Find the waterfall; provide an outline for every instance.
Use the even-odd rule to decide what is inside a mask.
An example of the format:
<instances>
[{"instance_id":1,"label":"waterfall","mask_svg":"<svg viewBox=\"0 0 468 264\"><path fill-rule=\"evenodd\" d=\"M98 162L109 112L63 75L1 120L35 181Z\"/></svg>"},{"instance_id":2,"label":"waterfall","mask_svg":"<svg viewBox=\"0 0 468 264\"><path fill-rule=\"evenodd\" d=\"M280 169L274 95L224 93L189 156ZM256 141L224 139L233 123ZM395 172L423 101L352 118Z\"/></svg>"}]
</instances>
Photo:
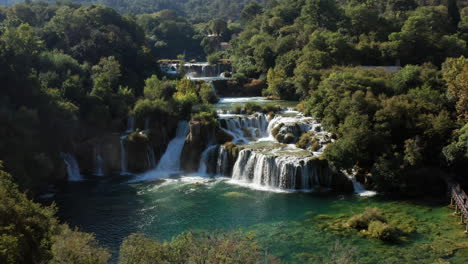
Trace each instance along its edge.
<instances>
[{"instance_id":1,"label":"waterfall","mask_svg":"<svg viewBox=\"0 0 468 264\"><path fill-rule=\"evenodd\" d=\"M170 142L156 169L156 170L160 171L171 172L175 172L180 170L180 159L186 138L189 132L189 121L179 121L177 129L176 137L172 140Z\"/></svg>"},{"instance_id":2,"label":"waterfall","mask_svg":"<svg viewBox=\"0 0 468 264\"><path fill-rule=\"evenodd\" d=\"M280 156L268 155L259 151L248 149L240 151L239 156L233 168L232 179L239 182L253 184L256 186L261 186L291 190L293 189L310 190L316 185L320 185L320 182L315 164L311 162L310 157Z\"/></svg>"},{"instance_id":3,"label":"waterfall","mask_svg":"<svg viewBox=\"0 0 468 264\"><path fill-rule=\"evenodd\" d=\"M126 133L133 133L131 132L135 131L135 120L133 115L129 115L127 119L127 126Z\"/></svg>"},{"instance_id":4,"label":"waterfall","mask_svg":"<svg viewBox=\"0 0 468 264\"><path fill-rule=\"evenodd\" d=\"M128 160L127 156L126 141L127 137L126 135L120 137L120 156L121 170L121 174L123 175L128 174Z\"/></svg>"},{"instance_id":5,"label":"waterfall","mask_svg":"<svg viewBox=\"0 0 468 264\"><path fill-rule=\"evenodd\" d=\"M354 192L360 196L368 197L373 196L375 196L377 193L374 191L370 191L365 189L365 188L361 183L357 181L356 176L357 172L353 169L351 174L344 170L342 172L352 183L353 184Z\"/></svg>"},{"instance_id":6,"label":"waterfall","mask_svg":"<svg viewBox=\"0 0 468 264\"><path fill-rule=\"evenodd\" d=\"M99 176L104 176L104 161L101 155L101 153L99 145L94 147L95 161L95 171L94 175Z\"/></svg>"},{"instance_id":7,"label":"waterfall","mask_svg":"<svg viewBox=\"0 0 468 264\"><path fill-rule=\"evenodd\" d=\"M156 167L156 160L154 150L152 146L147 146L147 161L148 169L152 169Z\"/></svg>"},{"instance_id":8,"label":"waterfall","mask_svg":"<svg viewBox=\"0 0 468 264\"><path fill-rule=\"evenodd\" d=\"M72 154L68 153L60 153L61 156L65 163L67 168L68 180L71 181L82 181L83 179L81 175L80 176L80 171L78 163L76 159Z\"/></svg>"},{"instance_id":9,"label":"waterfall","mask_svg":"<svg viewBox=\"0 0 468 264\"><path fill-rule=\"evenodd\" d=\"M271 137L272 130L279 125L284 124L280 131L282 131L284 134L291 133L296 136L300 136L303 133L313 130L320 125L317 121L309 117L305 117L301 114L294 116L283 116L277 115L268 123L267 132Z\"/></svg>"},{"instance_id":10,"label":"waterfall","mask_svg":"<svg viewBox=\"0 0 468 264\"><path fill-rule=\"evenodd\" d=\"M268 129L268 122L264 114L257 114L252 116L244 116L220 115L221 118L219 122L221 128L225 131L233 136L236 142L247 142L251 139L255 139L268 136L267 127Z\"/></svg>"},{"instance_id":11,"label":"waterfall","mask_svg":"<svg viewBox=\"0 0 468 264\"><path fill-rule=\"evenodd\" d=\"M199 165L199 169L198 173L204 175L206 175L210 173L211 172L213 172L208 169L208 166L213 165L210 163L214 161L213 156L215 154L217 154L216 151L218 147L217 145L210 145L202 153Z\"/></svg>"},{"instance_id":12,"label":"waterfall","mask_svg":"<svg viewBox=\"0 0 468 264\"><path fill-rule=\"evenodd\" d=\"M227 149L223 146L221 146L218 151L219 152L217 157L216 166L216 174L219 175L224 176L228 176L229 172L229 164L228 153Z\"/></svg>"}]
</instances>

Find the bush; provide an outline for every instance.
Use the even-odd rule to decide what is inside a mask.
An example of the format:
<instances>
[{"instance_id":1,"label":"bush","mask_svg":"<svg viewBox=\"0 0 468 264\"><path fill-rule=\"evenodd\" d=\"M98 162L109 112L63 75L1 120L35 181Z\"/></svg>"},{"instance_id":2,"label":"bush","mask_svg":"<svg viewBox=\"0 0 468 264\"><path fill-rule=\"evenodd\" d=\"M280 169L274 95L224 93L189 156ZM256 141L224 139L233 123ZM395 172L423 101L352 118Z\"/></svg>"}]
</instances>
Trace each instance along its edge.
<instances>
[{"instance_id":1,"label":"bush","mask_svg":"<svg viewBox=\"0 0 468 264\"><path fill-rule=\"evenodd\" d=\"M386 219L378 208L366 208L364 212L365 213L355 215L352 217L347 221L347 225L354 229L361 230L367 229L369 225L372 221L375 221L386 222Z\"/></svg>"},{"instance_id":2,"label":"bush","mask_svg":"<svg viewBox=\"0 0 468 264\"><path fill-rule=\"evenodd\" d=\"M135 115L137 122L141 123L145 118L154 117L159 119L163 119L162 118L170 115L170 108L168 103L163 100L159 99L153 101L148 99L141 99L136 103L133 111Z\"/></svg>"},{"instance_id":3,"label":"bush","mask_svg":"<svg viewBox=\"0 0 468 264\"><path fill-rule=\"evenodd\" d=\"M56 210L53 206L47 207L43 206L28 199L26 195L18 190L18 186L13 181L11 175L3 171L2 163L0 163L0 263L5 264L40 263L69 264L95 264L106 263L110 256L106 250L99 248L93 235L71 230L65 225L60 225L55 215Z\"/></svg>"},{"instance_id":4,"label":"bush","mask_svg":"<svg viewBox=\"0 0 468 264\"><path fill-rule=\"evenodd\" d=\"M63 229L59 235L54 238L54 243L52 247L52 254L53 256L51 264L103 264L107 263L110 258L110 254L108 250L99 247L98 243L93 234L70 230L67 226L63 226Z\"/></svg>"},{"instance_id":5,"label":"bush","mask_svg":"<svg viewBox=\"0 0 468 264\"><path fill-rule=\"evenodd\" d=\"M250 102L247 102L244 107L247 114L253 114L253 113L262 111L262 106L258 104Z\"/></svg>"},{"instance_id":6,"label":"bush","mask_svg":"<svg viewBox=\"0 0 468 264\"><path fill-rule=\"evenodd\" d=\"M279 263L274 261L272 257L266 258L262 248L255 242L254 237L250 234L245 234L240 232L226 233L212 232L214 233L204 232L195 233L187 232L173 238L171 242L162 243L146 238L139 234L130 236L124 240L120 250L119 263L124 264L169 263L244 263L248 264L261 263Z\"/></svg>"},{"instance_id":7,"label":"bush","mask_svg":"<svg viewBox=\"0 0 468 264\"><path fill-rule=\"evenodd\" d=\"M201 101L205 104L213 104L219 101L219 99L214 90L209 84L204 83L204 84L201 85L200 91L199 93Z\"/></svg>"},{"instance_id":8,"label":"bush","mask_svg":"<svg viewBox=\"0 0 468 264\"><path fill-rule=\"evenodd\" d=\"M216 112L210 111L212 112L208 112L202 111L203 112L199 112L192 115L192 121L196 121L200 122L205 125L210 125L215 126L217 123L217 116Z\"/></svg>"},{"instance_id":9,"label":"bush","mask_svg":"<svg viewBox=\"0 0 468 264\"><path fill-rule=\"evenodd\" d=\"M379 239L385 241L391 241L395 240L397 236L395 228L383 222L376 220L378 221L371 221L368 227L369 236L373 238Z\"/></svg>"}]
</instances>

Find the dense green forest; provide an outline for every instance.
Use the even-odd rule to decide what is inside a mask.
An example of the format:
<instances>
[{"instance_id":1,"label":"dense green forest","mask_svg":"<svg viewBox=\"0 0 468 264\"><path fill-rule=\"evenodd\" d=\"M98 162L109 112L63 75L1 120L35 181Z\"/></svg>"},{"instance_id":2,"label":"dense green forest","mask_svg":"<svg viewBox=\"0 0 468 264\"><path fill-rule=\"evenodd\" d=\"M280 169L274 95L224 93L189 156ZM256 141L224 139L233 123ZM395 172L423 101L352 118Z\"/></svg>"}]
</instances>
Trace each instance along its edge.
<instances>
[{"instance_id":1,"label":"dense green forest","mask_svg":"<svg viewBox=\"0 0 468 264\"><path fill-rule=\"evenodd\" d=\"M421 180L432 182L425 191L442 187L437 181L446 170L466 178L467 150L466 146L467 130L467 59L463 56L467 56L468 16L468 7L458 6L455 1L450 1L419 6L416 1L346 1L346 5L341 5L336 1L274 1L269 9L261 10L247 22L243 31L232 42L232 48L224 55L233 59L237 78L258 76L267 80L268 87L263 94L274 98L303 100L301 106L305 112L321 119L325 128L337 134L339 140L329 146L325 152L326 159L335 167L341 169L356 168L368 184L382 191L409 191L418 192ZM404 66L399 72L391 73L384 70L371 70L353 67L362 65Z\"/></svg>"},{"instance_id":2,"label":"dense green forest","mask_svg":"<svg viewBox=\"0 0 468 264\"><path fill-rule=\"evenodd\" d=\"M467 185L468 143L468 7L464 1L396 0L388 1L366 0L275 0L252 3L245 1L165 1L112 1L80 2L61 1L56 4L35 1L0 7L0 159L4 161L0 173L0 263L66 263L69 258L85 258L74 263L105 263L109 258L109 252L98 248L94 237L59 224L54 207L43 207L29 200L22 190L34 197L49 185L65 180L63 161L60 155L91 134L123 131L128 114L134 114L139 128L149 118L155 126L163 126L171 120L194 119L212 122L217 117L205 106L218 100L209 85L162 75L157 59L206 60L231 59L235 70L234 77L239 84L252 77L268 83L262 94L271 98L302 101L298 108L305 113L320 119L325 129L333 133L337 140L326 148L324 157L337 170L356 170L362 182L383 193L422 195L426 193L444 194L443 178L451 176ZM129 237L122 246L122 254L130 254L121 263L142 263L130 258L144 252L157 252L164 262L175 262L189 258L198 259L196 253L207 245L216 249L209 253L214 262L222 262L217 254L229 248L236 257L255 264L264 254L249 236L230 234L223 245L216 236L184 234L170 242L161 244L139 236ZM402 66L401 70L390 72L382 68L370 69L360 66ZM304 134L299 145L306 146L314 142L314 135ZM230 41L230 48L221 52L218 47L220 41ZM83 252L93 257L73 256L78 252ZM152 255L140 255L148 260Z\"/></svg>"}]
</instances>

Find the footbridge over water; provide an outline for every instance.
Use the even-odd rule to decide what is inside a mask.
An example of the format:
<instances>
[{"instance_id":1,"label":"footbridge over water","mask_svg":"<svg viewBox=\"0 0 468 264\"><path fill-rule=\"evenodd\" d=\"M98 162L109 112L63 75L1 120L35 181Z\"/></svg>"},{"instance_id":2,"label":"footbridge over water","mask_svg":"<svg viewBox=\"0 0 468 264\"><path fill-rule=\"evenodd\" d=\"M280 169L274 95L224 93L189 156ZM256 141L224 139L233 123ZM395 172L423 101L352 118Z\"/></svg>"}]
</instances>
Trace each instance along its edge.
<instances>
[{"instance_id":1,"label":"footbridge over water","mask_svg":"<svg viewBox=\"0 0 468 264\"><path fill-rule=\"evenodd\" d=\"M468 197L459 184L451 182L448 182L448 187L451 200L450 205L450 206L455 208L455 215L459 215L460 217L460 223L465 225L465 233L468 233Z\"/></svg>"}]
</instances>

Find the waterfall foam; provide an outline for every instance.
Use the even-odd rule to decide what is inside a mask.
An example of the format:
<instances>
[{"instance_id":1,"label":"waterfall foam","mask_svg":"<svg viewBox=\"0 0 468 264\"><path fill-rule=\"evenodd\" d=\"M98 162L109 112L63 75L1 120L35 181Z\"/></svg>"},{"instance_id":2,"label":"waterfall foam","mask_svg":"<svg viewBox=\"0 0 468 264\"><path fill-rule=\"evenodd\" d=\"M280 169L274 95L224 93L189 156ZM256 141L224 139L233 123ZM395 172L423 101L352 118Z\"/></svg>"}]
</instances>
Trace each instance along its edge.
<instances>
[{"instance_id":1,"label":"waterfall foam","mask_svg":"<svg viewBox=\"0 0 468 264\"><path fill-rule=\"evenodd\" d=\"M80 176L80 171L78 163L74 155L73 155L69 153L61 153L61 156L65 163L67 168L68 180L71 181L82 181L83 179L81 175Z\"/></svg>"},{"instance_id":2,"label":"waterfall foam","mask_svg":"<svg viewBox=\"0 0 468 264\"><path fill-rule=\"evenodd\" d=\"M179 121L175 137L170 141L165 152L158 163L155 169L149 171L140 175L136 178L129 182L134 182L143 181L161 178L180 172L180 162L181 156L185 141L190 129L188 121Z\"/></svg>"},{"instance_id":3,"label":"waterfall foam","mask_svg":"<svg viewBox=\"0 0 468 264\"><path fill-rule=\"evenodd\" d=\"M228 176L229 174L229 162L228 153L227 149L223 146L220 146L218 152L218 154L216 164L216 174L222 176Z\"/></svg>"},{"instance_id":4,"label":"waterfall foam","mask_svg":"<svg viewBox=\"0 0 468 264\"><path fill-rule=\"evenodd\" d=\"M278 155L273 155L274 152L266 153L260 150L245 149L239 152L239 156L234 166L232 176L233 181L252 184L254 186L276 188L287 190L312 190L314 186L326 184L330 184L326 181L322 182L319 179L330 178L325 175L319 177L317 169L310 156Z\"/></svg>"},{"instance_id":5,"label":"waterfall foam","mask_svg":"<svg viewBox=\"0 0 468 264\"><path fill-rule=\"evenodd\" d=\"M171 172L175 172L180 171L180 159L184 144L187 136L189 132L189 121L179 121L177 129L176 136L173 140L171 140L156 169L158 171Z\"/></svg>"},{"instance_id":6,"label":"waterfall foam","mask_svg":"<svg viewBox=\"0 0 468 264\"><path fill-rule=\"evenodd\" d=\"M252 140L268 136L268 122L264 114L258 114L248 116L225 114L220 114L219 117L220 117L219 124L222 129L233 136L236 144L242 143L246 143Z\"/></svg>"},{"instance_id":7,"label":"waterfall foam","mask_svg":"<svg viewBox=\"0 0 468 264\"><path fill-rule=\"evenodd\" d=\"M207 175L214 172L209 170L210 162L212 157L216 154L217 154L216 151L218 147L218 145L209 145L202 153L201 158L200 160L198 173L202 175Z\"/></svg>"},{"instance_id":8,"label":"waterfall foam","mask_svg":"<svg viewBox=\"0 0 468 264\"><path fill-rule=\"evenodd\" d=\"M342 172L352 183L353 184L354 192L360 196L367 197L375 196L377 193L374 191L370 191L365 189L365 188L361 183L356 180L356 171L353 169L351 174L344 170Z\"/></svg>"}]
</instances>

